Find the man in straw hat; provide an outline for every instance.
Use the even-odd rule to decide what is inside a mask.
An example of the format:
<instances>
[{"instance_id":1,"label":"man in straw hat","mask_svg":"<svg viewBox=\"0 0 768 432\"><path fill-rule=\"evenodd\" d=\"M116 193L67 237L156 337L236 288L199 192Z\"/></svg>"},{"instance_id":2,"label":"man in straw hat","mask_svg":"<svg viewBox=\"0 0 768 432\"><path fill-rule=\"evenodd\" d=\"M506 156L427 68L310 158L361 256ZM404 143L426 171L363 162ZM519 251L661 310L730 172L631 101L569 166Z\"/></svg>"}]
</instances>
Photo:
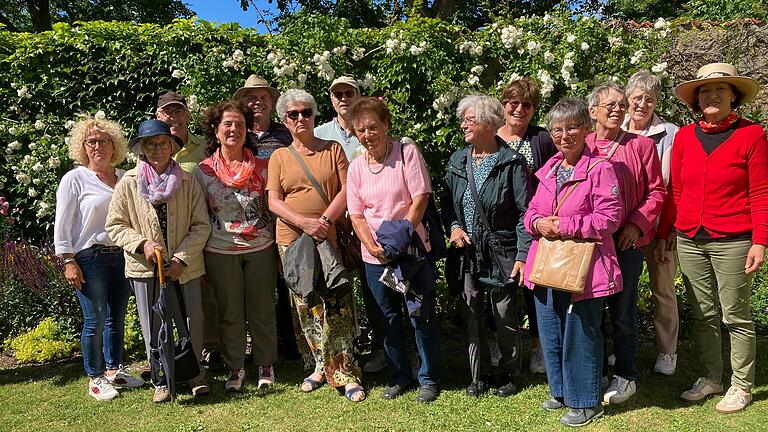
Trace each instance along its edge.
<instances>
[{"instance_id":1,"label":"man in straw hat","mask_svg":"<svg viewBox=\"0 0 768 432\"><path fill-rule=\"evenodd\" d=\"M246 80L244 86L236 91L233 98L244 100L254 113L254 127L249 133L255 146L255 151L258 157L268 159L276 149L290 145L292 139L290 133L286 127L272 119L275 104L280 94L277 89L273 88L267 80L252 73Z\"/></svg>"},{"instance_id":2,"label":"man in straw hat","mask_svg":"<svg viewBox=\"0 0 768 432\"><path fill-rule=\"evenodd\" d=\"M700 360L705 367L705 374L697 379L691 388L680 395L685 401L698 401L724 390L722 382L723 366L720 310L730 338L731 386L715 407L719 413L732 413L744 409L752 400L751 390L755 382L756 338L750 303L752 277L763 265L768 241L768 142L761 126L741 117L733 110L754 98L760 87L755 80L738 74L734 66L726 63L713 63L700 67L695 79L676 86L676 95L702 117L697 121L679 129L672 150L670 186L671 190L660 219L655 252L656 259L663 263L668 261L667 254L676 250L686 287L686 295L693 312L692 336L701 353Z\"/></svg>"},{"instance_id":3,"label":"man in straw hat","mask_svg":"<svg viewBox=\"0 0 768 432\"><path fill-rule=\"evenodd\" d=\"M250 141L255 146L254 152L258 158L269 159L276 149L289 146L293 139L288 129L284 125L272 119L272 114L275 110L275 105L280 94L266 79L252 73L246 80L244 85L234 93L233 99L242 99L253 111L254 124L252 129L249 133ZM300 356L294 329L288 289L280 271L277 281L277 295L276 306L278 341L278 349L280 355L289 359L298 359Z\"/></svg>"}]
</instances>

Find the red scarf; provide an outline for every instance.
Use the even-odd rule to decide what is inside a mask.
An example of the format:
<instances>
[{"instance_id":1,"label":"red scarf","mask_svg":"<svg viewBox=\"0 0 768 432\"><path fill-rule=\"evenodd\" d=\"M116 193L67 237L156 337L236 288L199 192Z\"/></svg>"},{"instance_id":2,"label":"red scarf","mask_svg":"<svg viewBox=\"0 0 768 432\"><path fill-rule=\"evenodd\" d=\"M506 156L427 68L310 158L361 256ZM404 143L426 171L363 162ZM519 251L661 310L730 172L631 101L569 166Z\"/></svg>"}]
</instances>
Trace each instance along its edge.
<instances>
[{"instance_id":1,"label":"red scarf","mask_svg":"<svg viewBox=\"0 0 768 432\"><path fill-rule=\"evenodd\" d=\"M213 167L217 178L227 186L232 188L241 189L245 187L251 179L255 172L256 164L256 159L251 151L245 147L243 150L243 160L240 164L239 169L236 171L231 168L221 154L221 150L219 147L213 155Z\"/></svg>"},{"instance_id":2,"label":"red scarf","mask_svg":"<svg viewBox=\"0 0 768 432\"><path fill-rule=\"evenodd\" d=\"M702 129L705 133L716 133L721 132L731 127L740 118L738 114L731 112L724 119L719 122L715 123L710 123L706 121L703 117L699 120L699 124Z\"/></svg>"}]
</instances>

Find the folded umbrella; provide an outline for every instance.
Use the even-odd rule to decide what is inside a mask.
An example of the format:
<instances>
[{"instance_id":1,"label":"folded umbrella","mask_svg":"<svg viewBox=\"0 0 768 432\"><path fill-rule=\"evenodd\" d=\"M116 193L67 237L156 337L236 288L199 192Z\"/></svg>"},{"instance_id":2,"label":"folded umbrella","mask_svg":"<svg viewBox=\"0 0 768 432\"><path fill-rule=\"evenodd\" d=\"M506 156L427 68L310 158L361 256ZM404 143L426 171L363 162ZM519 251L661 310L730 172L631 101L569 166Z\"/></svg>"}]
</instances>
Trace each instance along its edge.
<instances>
[{"instance_id":1,"label":"folded umbrella","mask_svg":"<svg viewBox=\"0 0 768 432\"><path fill-rule=\"evenodd\" d=\"M161 251L156 249L157 264L158 268L157 275L159 281L160 291L157 300L152 308L156 316L161 319L158 334L158 346L156 351L157 359L162 369L157 372L160 378L164 377L172 400L175 399L176 394L175 381L175 345L173 337L173 328L172 317L168 305L168 288L164 276L163 261Z\"/></svg>"}]
</instances>

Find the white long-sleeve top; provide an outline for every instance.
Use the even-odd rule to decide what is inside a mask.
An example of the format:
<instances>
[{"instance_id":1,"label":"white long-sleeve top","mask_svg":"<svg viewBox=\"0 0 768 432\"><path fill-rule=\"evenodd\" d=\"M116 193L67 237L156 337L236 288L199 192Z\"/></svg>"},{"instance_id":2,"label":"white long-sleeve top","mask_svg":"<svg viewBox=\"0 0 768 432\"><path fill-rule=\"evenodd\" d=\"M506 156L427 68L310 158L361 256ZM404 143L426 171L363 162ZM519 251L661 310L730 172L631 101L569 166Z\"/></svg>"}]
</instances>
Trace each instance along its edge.
<instances>
[{"instance_id":1,"label":"white long-sleeve top","mask_svg":"<svg viewBox=\"0 0 768 432\"><path fill-rule=\"evenodd\" d=\"M105 224L113 189L101 181L95 173L89 169L81 166L69 171L63 177L56 192L56 211L54 229L54 241L55 253L60 256L66 253L76 253L88 248L95 244L114 246L105 229ZM115 169L118 181L123 177L125 170Z\"/></svg>"}]
</instances>

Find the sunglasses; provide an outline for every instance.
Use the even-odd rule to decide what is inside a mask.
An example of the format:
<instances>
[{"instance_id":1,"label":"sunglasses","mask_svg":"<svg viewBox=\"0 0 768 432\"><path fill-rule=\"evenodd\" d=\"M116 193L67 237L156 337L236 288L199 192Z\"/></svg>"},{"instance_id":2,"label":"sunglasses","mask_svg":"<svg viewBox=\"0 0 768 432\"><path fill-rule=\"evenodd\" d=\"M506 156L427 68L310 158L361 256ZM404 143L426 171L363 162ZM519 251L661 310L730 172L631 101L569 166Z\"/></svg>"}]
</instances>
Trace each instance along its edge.
<instances>
[{"instance_id":1,"label":"sunglasses","mask_svg":"<svg viewBox=\"0 0 768 432\"><path fill-rule=\"evenodd\" d=\"M522 102L515 100L509 100L505 103L510 105L513 110L517 108L518 106L522 106L524 110L529 110L533 108L533 104L530 102L524 101L526 102Z\"/></svg>"},{"instance_id":2,"label":"sunglasses","mask_svg":"<svg viewBox=\"0 0 768 432\"><path fill-rule=\"evenodd\" d=\"M311 118L314 114L314 110L310 108L306 108L302 110L293 110L285 112L286 117L292 120L298 120L300 115L305 119Z\"/></svg>"},{"instance_id":3,"label":"sunglasses","mask_svg":"<svg viewBox=\"0 0 768 432\"><path fill-rule=\"evenodd\" d=\"M340 100L344 97L348 98L346 99L350 99L352 98L356 95L356 91L349 89L351 90L333 92L334 97L338 100Z\"/></svg>"}]
</instances>

